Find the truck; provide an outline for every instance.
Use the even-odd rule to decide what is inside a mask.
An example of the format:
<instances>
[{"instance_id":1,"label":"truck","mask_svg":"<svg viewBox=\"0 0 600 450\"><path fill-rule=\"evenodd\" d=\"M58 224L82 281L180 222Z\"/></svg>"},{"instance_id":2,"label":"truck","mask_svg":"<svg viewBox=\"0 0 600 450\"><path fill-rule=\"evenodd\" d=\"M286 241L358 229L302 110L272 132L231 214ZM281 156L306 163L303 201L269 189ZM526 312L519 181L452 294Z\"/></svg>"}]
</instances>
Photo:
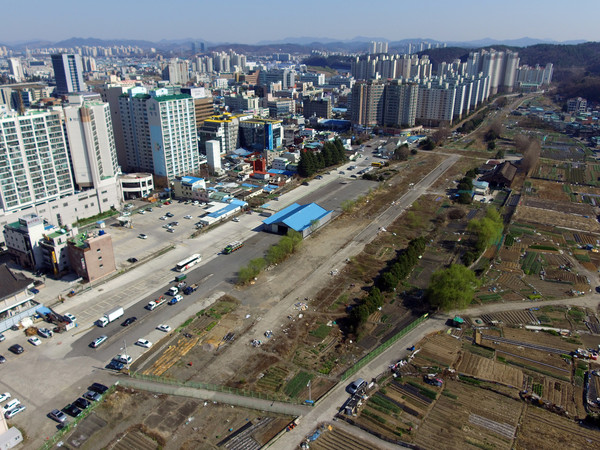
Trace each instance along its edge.
<instances>
[{"instance_id":1,"label":"truck","mask_svg":"<svg viewBox=\"0 0 600 450\"><path fill-rule=\"evenodd\" d=\"M102 327L106 327L110 323L118 319L124 315L124 311L122 307L118 307L111 310L104 314L104 316L100 317L97 322L98 326Z\"/></svg>"},{"instance_id":2,"label":"truck","mask_svg":"<svg viewBox=\"0 0 600 450\"><path fill-rule=\"evenodd\" d=\"M239 249L243 246L243 243L239 241L234 241L226 246L223 251L224 254L229 254Z\"/></svg>"},{"instance_id":3,"label":"truck","mask_svg":"<svg viewBox=\"0 0 600 450\"><path fill-rule=\"evenodd\" d=\"M193 284L189 286L188 286L183 289L183 293L186 295L189 295L196 291L198 288L198 284Z\"/></svg>"},{"instance_id":4,"label":"truck","mask_svg":"<svg viewBox=\"0 0 600 450\"><path fill-rule=\"evenodd\" d=\"M164 296L160 296L158 299L150 301L147 305L146 308L151 311L166 302L166 300Z\"/></svg>"}]
</instances>

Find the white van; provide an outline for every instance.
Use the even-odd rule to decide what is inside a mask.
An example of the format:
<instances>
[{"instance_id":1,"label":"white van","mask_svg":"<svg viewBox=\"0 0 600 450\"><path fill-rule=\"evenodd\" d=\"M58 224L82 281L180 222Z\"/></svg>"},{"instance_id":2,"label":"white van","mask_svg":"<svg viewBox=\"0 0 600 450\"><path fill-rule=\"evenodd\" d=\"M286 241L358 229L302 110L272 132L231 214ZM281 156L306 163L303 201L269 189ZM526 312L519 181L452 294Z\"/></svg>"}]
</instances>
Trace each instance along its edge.
<instances>
[{"instance_id":1,"label":"white van","mask_svg":"<svg viewBox=\"0 0 600 450\"><path fill-rule=\"evenodd\" d=\"M168 294L172 296L174 296L178 294L179 290L177 287L170 287L168 291Z\"/></svg>"}]
</instances>

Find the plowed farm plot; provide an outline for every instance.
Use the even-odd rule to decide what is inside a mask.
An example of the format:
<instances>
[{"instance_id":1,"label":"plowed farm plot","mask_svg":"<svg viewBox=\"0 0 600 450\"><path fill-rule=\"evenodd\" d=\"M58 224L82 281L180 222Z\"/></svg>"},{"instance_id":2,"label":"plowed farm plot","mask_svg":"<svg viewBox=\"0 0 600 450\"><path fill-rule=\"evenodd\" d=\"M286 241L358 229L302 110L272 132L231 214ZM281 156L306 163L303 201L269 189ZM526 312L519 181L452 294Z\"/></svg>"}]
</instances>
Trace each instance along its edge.
<instances>
[{"instance_id":1,"label":"plowed farm plot","mask_svg":"<svg viewBox=\"0 0 600 450\"><path fill-rule=\"evenodd\" d=\"M544 400L563 408L569 413L570 417L575 417L577 413L576 405L573 401L574 389L572 384L567 382L561 381L550 377L538 375L525 376L524 389L537 394Z\"/></svg>"},{"instance_id":2,"label":"plowed farm plot","mask_svg":"<svg viewBox=\"0 0 600 450\"><path fill-rule=\"evenodd\" d=\"M577 344L570 343L564 338L543 332L537 332L514 328L503 328L504 338L527 343L564 350L566 354L577 348Z\"/></svg>"},{"instance_id":3,"label":"plowed farm plot","mask_svg":"<svg viewBox=\"0 0 600 450\"><path fill-rule=\"evenodd\" d=\"M327 426L318 439L310 443L310 448L316 450L342 450L365 449L374 448L371 444L357 437L351 435L345 431L333 425L332 425L330 430Z\"/></svg>"},{"instance_id":4,"label":"plowed farm plot","mask_svg":"<svg viewBox=\"0 0 600 450\"><path fill-rule=\"evenodd\" d=\"M506 397L487 390L480 389L457 381L447 381L445 388L452 397L444 395L440 396L433 408L416 432L414 443L424 448L442 448L446 449L469 448L489 448L510 449L512 445L512 434L517 425L522 406L521 402Z\"/></svg>"},{"instance_id":5,"label":"plowed farm plot","mask_svg":"<svg viewBox=\"0 0 600 450\"><path fill-rule=\"evenodd\" d=\"M539 322L530 310L525 310L523 311L510 311L486 314L481 314L480 317L485 323L492 324L519 325L524 325L526 324L535 325L539 324Z\"/></svg>"},{"instance_id":6,"label":"plowed farm plot","mask_svg":"<svg viewBox=\"0 0 600 450\"><path fill-rule=\"evenodd\" d=\"M520 389L523 384L523 374L521 370L506 364L499 363L491 359L482 357L465 351L461 356L461 361L457 369L459 373L468 375L478 379L495 382Z\"/></svg>"},{"instance_id":7,"label":"plowed farm plot","mask_svg":"<svg viewBox=\"0 0 600 450\"><path fill-rule=\"evenodd\" d=\"M436 334L421 341L420 346L421 351L418 354L419 357L431 362L438 362L445 366L450 367L453 365L457 358L461 345L460 341L445 334Z\"/></svg>"},{"instance_id":8,"label":"plowed farm plot","mask_svg":"<svg viewBox=\"0 0 600 450\"><path fill-rule=\"evenodd\" d=\"M515 445L515 449L541 449L554 450L559 449L576 450L583 449L600 448L600 431L593 429L582 427L572 420L544 410L534 406L527 406L520 426Z\"/></svg>"}]
</instances>

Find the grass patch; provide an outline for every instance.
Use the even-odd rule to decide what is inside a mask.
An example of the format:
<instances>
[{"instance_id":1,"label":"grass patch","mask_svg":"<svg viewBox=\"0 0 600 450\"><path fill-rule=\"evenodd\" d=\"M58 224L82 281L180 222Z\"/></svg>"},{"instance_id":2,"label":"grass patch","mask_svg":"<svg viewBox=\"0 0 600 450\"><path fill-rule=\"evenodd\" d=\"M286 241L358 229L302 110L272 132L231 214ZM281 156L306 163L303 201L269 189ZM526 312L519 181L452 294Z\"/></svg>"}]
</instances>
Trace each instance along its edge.
<instances>
[{"instance_id":1,"label":"grass patch","mask_svg":"<svg viewBox=\"0 0 600 450\"><path fill-rule=\"evenodd\" d=\"M348 299L349 297L347 293L344 293L337 298L334 303L330 305L329 310L333 310L337 309L340 305L348 303Z\"/></svg>"},{"instance_id":2,"label":"grass patch","mask_svg":"<svg viewBox=\"0 0 600 450\"><path fill-rule=\"evenodd\" d=\"M216 326L218 322L216 321L211 322L206 328L206 331L209 331Z\"/></svg>"},{"instance_id":3,"label":"grass patch","mask_svg":"<svg viewBox=\"0 0 600 450\"><path fill-rule=\"evenodd\" d=\"M498 293L492 293L494 294L489 294L481 295L477 297L480 301L484 303L488 302L497 301L501 300L502 296Z\"/></svg>"},{"instance_id":4,"label":"grass patch","mask_svg":"<svg viewBox=\"0 0 600 450\"><path fill-rule=\"evenodd\" d=\"M180 331L191 324L193 322L194 318L195 317L192 317L188 319L176 329L176 331Z\"/></svg>"},{"instance_id":5,"label":"grass patch","mask_svg":"<svg viewBox=\"0 0 600 450\"><path fill-rule=\"evenodd\" d=\"M534 393L541 397L543 396L543 385L538 383L533 383L532 385L532 389Z\"/></svg>"},{"instance_id":6,"label":"grass patch","mask_svg":"<svg viewBox=\"0 0 600 450\"><path fill-rule=\"evenodd\" d=\"M390 411L394 413L400 413L401 409L396 405L391 402L385 398L381 396L376 395L371 397L370 397L368 401L382 408L387 411Z\"/></svg>"},{"instance_id":7,"label":"grass patch","mask_svg":"<svg viewBox=\"0 0 600 450\"><path fill-rule=\"evenodd\" d=\"M491 349L480 346L473 344L464 344L462 348L474 354L487 358L493 358L495 351Z\"/></svg>"},{"instance_id":8,"label":"grass patch","mask_svg":"<svg viewBox=\"0 0 600 450\"><path fill-rule=\"evenodd\" d=\"M363 410L362 413L364 415L372 419L373 419L382 424L384 424L388 421L382 417L378 415L367 410Z\"/></svg>"},{"instance_id":9,"label":"grass patch","mask_svg":"<svg viewBox=\"0 0 600 450\"><path fill-rule=\"evenodd\" d=\"M590 262L591 260L588 254L574 254L575 257L578 261L583 262Z\"/></svg>"},{"instance_id":10,"label":"grass patch","mask_svg":"<svg viewBox=\"0 0 600 450\"><path fill-rule=\"evenodd\" d=\"M569 317L570 315L574 320L579 321L583 321L585 317L585 313L581 311L578 309L570 309L568 313Z\"/></svg>"},{"instance_id":11,"label":"grass patch","mask_svg":"<svg viewBox=\"0 0 600 450\"><path fill-rule=\"evenodd\" d=\"M332 328L324 324L319 324L319 325L316 329L309 332L310 335L318 338L322 340L326 338L329 334Z\"/></svg>"},{"instance_id":12,"label":"grass patch","mask_svg":"<svg viewBox=\"0 0 600 450\"><path fill-rule=\"evenodd\" d=\"M306 387L308 383L313 377L313 375L303 371L300 371L288 382L283 391L290 397L295 397Z\"/></svg>"},{"instance_id":13,"label":"grass patch","mask_svg":"<svg viewBox=\"0 0 600 450\"><path fill-rule=\"evenodd\" d=\"M558 249L556 247L543 245L532 245L528 247L531 249L545 250L552 251L558 251Z\"/></svg>"},{"instance_id":14,"label":"grass patch","mask_svg":"<svg viewBox=\"0 0 600 450\"><path fill-rule=\"evenodd\" d=\"M481 385L481 381L478 380L474 378L468 376L460 375L459 378L459 380L476 386Z\"/></svg>"}]
</instances>

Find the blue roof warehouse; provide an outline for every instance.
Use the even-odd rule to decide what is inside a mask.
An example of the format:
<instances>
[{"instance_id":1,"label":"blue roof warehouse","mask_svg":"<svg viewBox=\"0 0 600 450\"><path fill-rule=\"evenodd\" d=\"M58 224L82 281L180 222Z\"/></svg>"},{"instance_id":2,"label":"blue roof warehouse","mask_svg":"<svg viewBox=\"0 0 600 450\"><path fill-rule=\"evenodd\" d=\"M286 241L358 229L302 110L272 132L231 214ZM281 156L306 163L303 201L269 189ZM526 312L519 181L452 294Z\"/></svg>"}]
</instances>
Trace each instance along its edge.
<instances>
[{"instance_id":1,"label":"blue roof warehouse","mask_svg":"<svg viewBox=\"0 0 600 450\"><path fill-rule=\"evenodd\" d=\"M289 228L301 233L304 238L325 224L331 219L333 211L328 211L315 203L301 205L294 203L268 218L263 221L263 229L266 231L279 234L286 234Z\"/></svg>"}]
</instances>

